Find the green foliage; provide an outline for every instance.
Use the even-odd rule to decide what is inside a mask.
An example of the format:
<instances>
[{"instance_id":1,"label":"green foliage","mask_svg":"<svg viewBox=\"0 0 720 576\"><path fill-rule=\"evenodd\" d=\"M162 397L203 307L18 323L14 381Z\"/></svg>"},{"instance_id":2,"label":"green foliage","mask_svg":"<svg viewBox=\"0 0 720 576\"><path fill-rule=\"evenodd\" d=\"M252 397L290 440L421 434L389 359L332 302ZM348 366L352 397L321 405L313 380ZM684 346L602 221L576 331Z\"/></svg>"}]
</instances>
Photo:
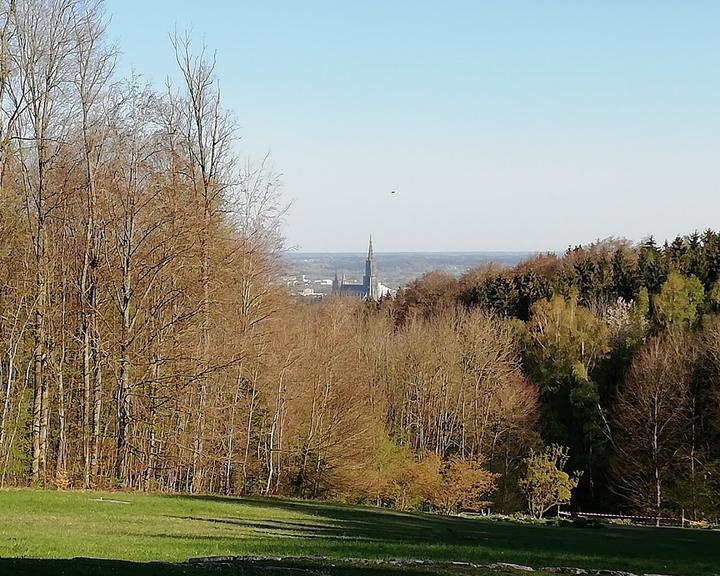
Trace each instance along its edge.
<instances>
[{"instance_id":1,"label":"green foliage","mask_svg":"<svg viewBox=\"0 0 720 576\"><path fill-rule=\"evenodd\" d=\"M556 391L578 370L578 366L587 374L599 359L603 358L609 351L608 327L589 310L577 304L577 293L572 293L566 298L558 295L549 300L541 300L533 306L530 320L527 325L526 344L528 367L535 377L536 381L544 391Z\"/></svg>"},{"instance_id":2,"label":"green foliage","mask_svg":"<svg viewBox=\"0 0 720 576\"><path fill-rule=\"evenodd\" d=\"M669 330L688 331L703 338L713 314L720 312L720 233L710 230L683 235L660 245L651 237L637 245L612 239L570 249L562 256L547 254L535 257L509 270L475 270L460 280L458 298L464 305L489 308L508 318L522 355L523 370L540 392L540 432L544 442L568 446L572 455L568 468L584 470L584 478L574 497L581 507L602 505L604 509L630 504L610 485L614 465L624 458L616 441L619 390L628 378L634 361L654 336ZM714 351L698 362L691 359L688 349L678 350L676 363L693 371L693 381L678 418L683 423L674 455L665 505L669 512L679 515L683 506L711 518L717 508L712 501L714 474L710 473L714 461L720 460L719 389L720 377L720 330L715 327L715 344L705 344ZM642 427L641 420L629 426L632 431ZM497 483L500 487L508 480L504 478Z\"/></svg>"},{"instance_id":3,"label":"green foliage","mask_svg":"<svg viewBox=\"0 0 720 576\"><path fill-rule=\"evenodd\" d=\"M545 521L541 519L535 517L521 512L517 512L508 516L506 519L511 522L518 524L524 524L542 526L540 525L545 525Z\"/></svg>"},{"instance_id":4,"label":"green foliage","mask_svg":"<svg viewBox=\"0 0 720 576\"><path fill-rule=\"evenodd\" d=\"M368 484L366 489L374 498L376 503L392 506L402 510L417 508L423 500L425 490L422 484L422 468L409 446L397 444L387 437L382 437L378 445L374 461L374 469L368 473L366 480Z\"/></svg>"},{"instance_id":5,"label":"green foliage","mask_svg":"<svg viewBox=\"0 0 720 576\"><path fill-rule=\"evenodd\" d=\"M720 312L720 280L717 280L712 286L707 296L708 301L710 308L713 312Z\"/></svg>"},{"instance_id":6,"label":"green foliage","mask_svg":"<svg viewBox=\"0 0 720 576\"><path fill-rule=\"evenodd\" d=\"M633 523L631 519L627 518L607 518L606 523L610 525L625 526L629 526L633 525Z\"/></svg>"},{"instance_id":7,"label":"green foliage","mask_svg":"<svg viewBox=\"0 0 720 576\"><path fill-rule=\"evenodd\" d=\"M641 285L647 288L649 292L653 293L657 292L667 276L667 263L662 253L657 247L652 236L640 246L638 254L638 271L641 281Z\"/></svg>"},{"instance_id":8,"label":"green foliage","mask_svg":"<svg viewBox=\"0 0 720 576\"><path fill-rule=\"evenodd\" d=\"M577 295L574 291L567 297L555 296L550 300L542 300L533 306L531 317L527 325L525 352L526 369L543 394L543 434L546 441L571 446L577 460L574 464L577 468L592 469L592 458L601 452L600 445L605 442L602 430L602 420L598 409L600 398L596 384L590 377L591 370L610 352L610 336L607 324L590 310L578 304Z\"/></svg>"},{"instance_id":9,"label":"green foliage","mask_svg":"<svg viewBox=\"0 0 720 576\"><path fill-rule=\"evenodd\" d=\"M653 301L656 319L659 325L665 328L674 325L693 325L697 318L698 308L704 301L704 287L696 276L685 277L678 272L671 272L662 286L660 292Z\"/></svg>"},{"instance_id":10,"label":"green foliage","mask_svg":"<svg viewBox=\"0 0 720 576\"><path fill-rule=\"evenodd\" d=\"M520 487L527 499L529 512L535 517L541 519L546 512L556 505L569 503L572 496L572 492L577 486L579 479L578 475L571 477L564 469L568 459L568 449L557 445L552 445L543 452L531 452L526 461L526 473L520 481Z\"/></svg>"},{"instance_id":11,"label":"green foliage","mask_svg":"<svg viewBox=\"0 0 720 576\"><path fill-rule=\"evenodd\" d=\"M10 431L8 441L9 445L7 457L8 465L4 481L8 484L22 484L30 467L32 442L31 437L32 415L32 391L27 389L20 395L17 410L16 420L12 425L14 429Z\"/></svg>"},{"instance_id":12,"label":"green foliage","mask_svg":"<svg viewBox=\"0 0 720 576\"><path fill-rule=\"evenodd\" d=\"M717 518L720 513L720 460L708 460L698 453L694 475L688 466L683 469L677 470L672 483L668 488L666 497L669 505L674 507L678 516L683 513L686 518L698 521L701 516L712 519Z\"/></svg>"},{"instance_id":13,"label":"green foliage","mask_svg":"<svg viewBox=\"0 0 720 576\"><path fill-rule=\"evenodd\" d=\"M478 306L492 310L505 317L511 317L517 314L520 296L516 284L513 279L504 274L498 274L496 275L490 275L481 283L473 287L465 294L462 297L466 304L473 306Z\"/></svg>"},{"instance_id":14,"label":"green foliage","mask_svg":"<svg viewBox=\"0 0 720 576\"><path fill-rule=\"evenodd\" d=\"M626 247L620 247L614 253L612 257L612 266L613 288L615 295L629 301L634 299L640 287L641 280L634 257Z\"/></svg>"},{"instance_id":15,"label":"green foliage","mask_svg":"<svg viewBox=\"0 0 720 576\"><path fill-rule=\"evenodd\" d=\"M543 299L550 299L556 295L568 296L575 290L578 302L589 306L599 301L613 301L620 297L626 302L637 301L641 289L651 296L657 296L670 274L677 273L686 277L695 276L709 295L720 278L720 234L710 229L702 234L694 233L678 238L660 248L651 236L636 248L623 241L610 240L572 248L561 259L551 255L541 255L508 271L479 273L471 271L462 283L457 298L467 306L478 306L494 310L502 315L527 320L533 305Z\"/></svg>"},{"instance_id":16,"label":"green foliage","mask_svg":"<svg viewBox=\"0 0 720 576\"><path fill-rule=\"evenodd\" d=\"M633 302L630 312L628 327L625 343L626 348L634 348L640 343L647 333L648 325L648 316L650 309L650 297L647 288L643 287L638 292Z\"/></svg>"},{"instance_id":17,"label":"green foliage","mask_svg":"<svg viewBox=\"0 0 720 576\"><path fill-rule=\"evenodd\" d=\"M590 415L596 413L596 408L599 402L599 395L596 387L590 380L584 365L577 363L573 369L572 378L573 386L569 395L570 403L574 408Z\"/></svg>"}]
</instances>

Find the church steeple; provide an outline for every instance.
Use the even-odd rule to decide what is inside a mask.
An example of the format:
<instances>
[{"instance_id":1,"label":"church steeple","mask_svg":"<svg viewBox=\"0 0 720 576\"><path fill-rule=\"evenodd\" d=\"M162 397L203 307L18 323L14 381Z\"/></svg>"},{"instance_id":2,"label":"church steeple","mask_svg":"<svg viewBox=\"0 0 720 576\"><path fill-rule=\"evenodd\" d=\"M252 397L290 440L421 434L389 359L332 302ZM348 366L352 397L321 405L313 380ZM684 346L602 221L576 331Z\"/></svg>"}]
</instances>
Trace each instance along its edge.
<instances>
[{"instance_id":1,"label":"church steeple","mask_svg":"<svg viewBox=\"0 0 720 576\"><path fill-rule=\"evenodd\" d=\"M366 262L365 265L365 272L362 283L351 282L347 284L345 273L339 276L337 268L335 271L335 275L332 281L332 294L353 296L371 300L378 300L381 286L378 281L375 257L372 241L372 236L370 235Z\"/></svg>"},{"instance_id":2,"label":"church steeple","mask_svg":"<svg viewBox=\"0 0 720 576\"><path fill-rule=\"evenodd\" d=\"M370 234L368 253L365 268L365 274L363 278L363 285L364 285L367 297L371 299L377 299L378 293L378 284L376 272L376 266L372 242L372 237Z\"/></svg>"}]
</instances>

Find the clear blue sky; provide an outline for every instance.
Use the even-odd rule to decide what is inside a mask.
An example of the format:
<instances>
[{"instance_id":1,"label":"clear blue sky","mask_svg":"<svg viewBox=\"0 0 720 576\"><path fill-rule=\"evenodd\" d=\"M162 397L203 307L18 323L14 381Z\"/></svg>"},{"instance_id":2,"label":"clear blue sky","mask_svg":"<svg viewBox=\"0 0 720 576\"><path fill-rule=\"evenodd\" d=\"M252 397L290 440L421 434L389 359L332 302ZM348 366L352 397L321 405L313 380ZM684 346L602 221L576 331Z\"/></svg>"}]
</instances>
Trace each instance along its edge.
<instances>
[{"instance_id":1,"label":"clear blue sky","mask_svg":"<svg viewBox=\"0 0 720 576\"><path fill-rule=\"evenodd\" d=\"M257 158L269 151L284 180L284 195L293 202L285 227L289 243L309 251L360 251L371 231L378 251L509 250L546 250L614 235L637 240L651 233L660 239L720 224L720 2L695 0L514 1L330 0L323 1L165 0L107 0L106 7L112 18L110 32L122 51L122 70L134 69L158 85L175 72L168 32L189 30L218 54L218 71L227 106L235 110L242 128L241 154Z\"/></svg>"}]
</instances>

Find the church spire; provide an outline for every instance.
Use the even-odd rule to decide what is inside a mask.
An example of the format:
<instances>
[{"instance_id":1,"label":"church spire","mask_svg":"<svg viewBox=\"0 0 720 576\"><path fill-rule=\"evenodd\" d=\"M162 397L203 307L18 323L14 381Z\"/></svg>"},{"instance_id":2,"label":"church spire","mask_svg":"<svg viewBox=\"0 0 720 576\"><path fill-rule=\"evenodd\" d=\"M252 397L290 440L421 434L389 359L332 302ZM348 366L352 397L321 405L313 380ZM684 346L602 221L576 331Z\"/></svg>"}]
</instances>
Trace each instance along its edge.
<instances>
[{"instance_id":1,"label":"church spire","mask_svg":"<svg viewBox=\"0 0 720 576\"><path fill-rule=\"evenodd\" d=\"M363 278L363 285L365 289L366 297L370 299L377 299L378 287L378 283L376 275L376 266L372 242L372 237L370 234L367 261L366 259L365 274Z\"/></svg>"}]
</instances>

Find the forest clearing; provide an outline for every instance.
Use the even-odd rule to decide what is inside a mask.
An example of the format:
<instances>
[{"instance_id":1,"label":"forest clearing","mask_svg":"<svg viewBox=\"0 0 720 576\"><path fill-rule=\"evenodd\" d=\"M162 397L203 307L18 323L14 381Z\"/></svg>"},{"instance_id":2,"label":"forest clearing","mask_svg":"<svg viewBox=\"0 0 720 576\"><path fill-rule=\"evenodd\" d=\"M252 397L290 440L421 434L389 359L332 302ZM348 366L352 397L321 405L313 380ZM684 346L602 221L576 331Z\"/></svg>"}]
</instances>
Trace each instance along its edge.
<instances>
[{"instance_id":1,"label":"forest clearing","mask_svg":"<svg viewBox=\"0 0 720 576\"><path fill-rule=\"evenodd\" d=\"M0 560L0 573L129 574L267 574L267 561L254 570L253 563L211 569L183 563L191 558L219 556L283 557L282 567L299 571L303 565L314 574L491 574L481 569L471 569L461 563L515 563L534 567L561 566L629 571L636 574L652 573L694 576L717 574L720 563L720 533L707 530L613 526L600 529L512 524L508 522L413 513L324 502L273 498L241 498L194 495L153 495L110 492L11 490L0 492L0 556L13 559ZM433 560L441 564L426 565L364 564L308 560L301 557L378 560ZM87 557L106 558L114 561L94 560Z\"/></svg>"}]
</instances>

